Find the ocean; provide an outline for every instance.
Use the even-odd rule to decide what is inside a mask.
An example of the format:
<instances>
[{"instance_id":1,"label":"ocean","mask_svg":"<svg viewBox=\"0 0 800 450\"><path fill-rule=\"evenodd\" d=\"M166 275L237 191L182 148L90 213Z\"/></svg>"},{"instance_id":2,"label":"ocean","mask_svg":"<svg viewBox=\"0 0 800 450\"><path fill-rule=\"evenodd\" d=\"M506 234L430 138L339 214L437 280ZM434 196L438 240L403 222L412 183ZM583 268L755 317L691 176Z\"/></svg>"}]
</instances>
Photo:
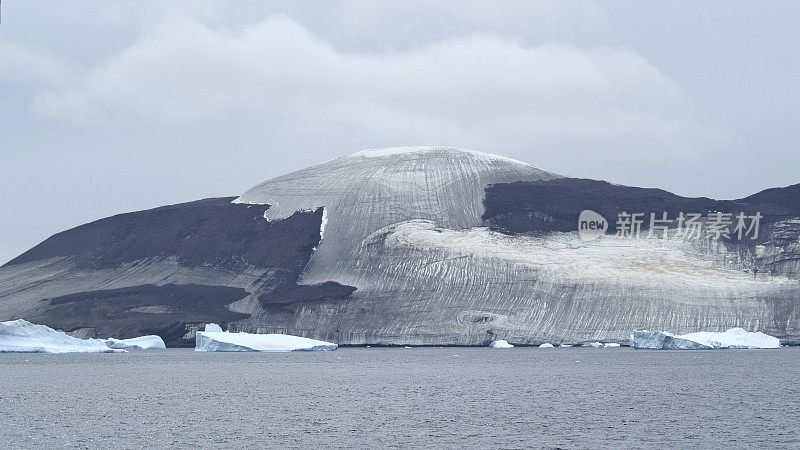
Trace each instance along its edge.
<instances>
[{"instance_id":1,"label":"ocean","mask_svg":"<svg viewBox=\"0 0 800 450\"><path fill-rule=\"evenodd\" d=\"M668 448L800 448L800 347L771 350L649 351L626 348L500 349L447 347L443 348L342 348L333 352L254 353L197 353L190 349L172 349L121 354L0 354L0 448L76 447L83 448L196 447L229 448L373 448L396 447L475 448L613 448L647 447Z\"/></svg>"}]
</instances>

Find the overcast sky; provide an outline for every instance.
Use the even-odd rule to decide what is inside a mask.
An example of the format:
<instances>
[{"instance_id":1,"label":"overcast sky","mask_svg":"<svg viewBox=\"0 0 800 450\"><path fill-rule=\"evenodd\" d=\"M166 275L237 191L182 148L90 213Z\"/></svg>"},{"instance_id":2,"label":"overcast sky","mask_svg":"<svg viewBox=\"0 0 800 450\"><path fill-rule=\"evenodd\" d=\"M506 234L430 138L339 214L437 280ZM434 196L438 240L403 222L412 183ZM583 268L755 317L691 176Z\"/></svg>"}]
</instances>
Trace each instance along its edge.
<instances>
[{"instance_id":1,"label":"overcast sky","mask_svg":"<svg viewBox=\"0 0 800 450\"><path fill-rule=\"evenodd\" d=\"M0 49L0 263L10 259L54 233L107 215L214 196L237 195L263 180L365 148L405 145L448 145L509 156L561 174L607 180L628 185L661 187L682 195L737 198L766 188L800 183L800 26L800 2L574 2L364 1L348 2L318 1L268 2L3 0Z\"/></svg>"}]
</instances>

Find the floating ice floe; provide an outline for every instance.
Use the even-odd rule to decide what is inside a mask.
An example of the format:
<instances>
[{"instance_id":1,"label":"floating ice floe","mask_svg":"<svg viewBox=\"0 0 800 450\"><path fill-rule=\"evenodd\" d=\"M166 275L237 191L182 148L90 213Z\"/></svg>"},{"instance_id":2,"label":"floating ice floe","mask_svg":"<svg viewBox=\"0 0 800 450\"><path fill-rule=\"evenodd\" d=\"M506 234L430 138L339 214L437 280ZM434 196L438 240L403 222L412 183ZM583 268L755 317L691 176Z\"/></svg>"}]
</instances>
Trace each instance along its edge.
<instances>
[{"instance_id":1,"label":"floating ice floe","mask_svg":"<svg viewBox=\"0 0 800 450\"><path fill-rule=\"evenodd\" d=\"M560 343L559 348L569 348L574 346L571 344L561 344Z\"/></svg>"},{"instance_id":2,"label":"floating ice floe","mask_svg":"<svg viewBox=\"0 0 800 450\"><path fill-rule=\"evenodd\" d=\"M616 348L620 347L620 344L618 343L604 343L603 346L605 348Z\"/></svg>"},{"instance_id":3,"label":"floating ice floe","mask_svg":"<svg viewBox=\"0 0 800 450\"><path fill-rule=\"evenodd\" d=\"M507 340L497 340L492 342L489 346L491 348L496 348L503 349L512 348L515 346L505 341Z\"/></svg>"},{"instance_id":4,"label":"floating ice floe","mask_svg":"<svg viewBox=\"0 0 800 450\"><path fill-rule=\"evenodd\" d=\"M540 345L539 344L539 348L554 348L554 346L550 343L544 343Z\"/></svg>"},{"instance_id":5,"label":"floating ice floe","mask_svg":"<svg viewBox=\"0 0 800 450\"><path fill-rule=\"evenodd\" d=\"M207 324L204 331L196 331L196 344L195 351L218 352L278 352L301 351L332 351L338 348L338 344L303 337L281 334L254 334L241 332L237 333L225 332L216 324Z\"/></svg>"},{"instance_id":6,"label":"floating ice floe","mask_svg":"<svg viewBox=\"0 0 800 450\"><path fill-rule=\"evenodd\" d=\"M103 340L95 339L79 339L43 325L37 325L21 319L10 321L0 322L0 352L47 353L110 353L125 352L125 350L110 348Z\"/></svg>"},{"instance_id":7,"label":"floating ice floe","mask_svg":"<svg viewBox=\"0 0 800 450\"><path fill-rule=\"evenodd\" d=\"M105 340L106 345L110 348L115 349L141 349L145 350L158 349L165 349L166 347L162 337L155 335L148 335L127 339L118 339L110 338Z\"/></svg>"},{"instance_id":8,"label":"floating ice floe","mask_svg":"<svg viewBox=\"0 0 800 450\"><path fill-rule=\"evenodd\" d=\"M780 347L779 339L760 332L749 332L741 328L735 328L722 332L698 332L675 336L669 332L659 331L634 331L630 338L631 347L639 349L719 349L738 348L763 349L772 349Z\"/></svg>"},{"instance_id":9,"label":"floating ice floe","mask_svg":"<svg viewBox=\"0 0 800 450\"><path fill-rule=\"evenodd\" d=\"M603 347L603 344L600 342L588 342L590 343L585 343L581 345L581 347L598 348Z\"/></svg>"}]
</instances>

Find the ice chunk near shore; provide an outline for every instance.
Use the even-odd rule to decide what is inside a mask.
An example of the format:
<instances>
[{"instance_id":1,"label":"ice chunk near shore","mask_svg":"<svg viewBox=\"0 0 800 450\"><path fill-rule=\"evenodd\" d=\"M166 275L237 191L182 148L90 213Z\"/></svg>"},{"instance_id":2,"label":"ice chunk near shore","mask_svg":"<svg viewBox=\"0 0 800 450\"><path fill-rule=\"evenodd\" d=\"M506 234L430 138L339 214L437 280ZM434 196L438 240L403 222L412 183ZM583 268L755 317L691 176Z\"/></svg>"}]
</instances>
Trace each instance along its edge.
<instances>
[{"instance_id":1,"label":"ice chunk near shore","mask_svg":"<svg viewBox=\"0 0 800 450\"><path fill-rule=\"evenodd\" d=\"M630 338L630 346L637 349L719 349L738 348L761 349L772 349L781 347L779 339L760 332L748 332L741 328L735 328L722 332L698 332L675 336L669 332L659 331L634 331Z\"/></svg>"},{"instance_id":2,"label":"ice chunk near shore","mask_svg":"<svg viewBox=\"0 0 800 450\"><path fill-rule=\"evenodd\" d=\"M590 343L585 343L581 345L581 347L596 348L604 347L603 346L603 344L599 342L588 342Z\"/></svg>"},{"instance_id":3,"label":"ice chunk near shore","mask_svg":"<svg viewBox=\"0 0 800 450\"><path fill-rule=\"evenodd\" d=\"M104 341L97 339L79 339L43 325L37 325L21 319L10 321L0 322L0 352L47 353L112 353L125 352L125 350L109 348Z\"/></svg>"},{"instance_id":4,"label":"ice chunk near shore","mask_svg":"<svg viewBox=\"0 0 800 450\"><path fill-rule=\"evenodd\" d=\"M223 332L222 328L217 324L215 323L210 323L205 325L204 331L207 332Z\"/></svg>"},{"instance_id":5,"label":"ice chunk near shore","mask_svg":"<svg viewBox=\"0 0 800 450\"><path fill-rule=\"evenodd\" d=\"M554 346L550 343L544 343L540 345L539 344L539 348L554 348Z\"/></svg>"},{"instance_id":6,"label":"ice chunk near shore","mask_svg":"<svg viewBox=\"0 0 800 450\"><path fill-rule=\"evenodd\" d=\"M603 346L605 348L616 348L620 347L620 344L618 343L604 343Z\"/></svg>"},{"instance_id":7,"label":"ice chunk near shore","mask_svg":"<svg viewBox=\"0 0 800 450\"><path fill-rule=\"evenodd\" d=\"M140 349L144 350L161 349L165 349L166 347L162 337L155 335L148 335L127 339L119 339L109 338L104 341L109 348L116 349Z\"/></svg>"},{"instance_id":8,"label":"ice chunk near shore","mask_svg":"<svg viewBox=\"0 0 800 450\"><path fill-rule=\"evenodd\" d=\"M204 331L196 331L196 344L195 351L218 352L279 352L302 351L332 351L338 348L338 344L303 337L281 334L254 334L241 332L237 333L225 332L217 324L207 324Z\"/></svg>"},{"instance_id":9,"label":"ice chunk near shore","mask_svg":"<svg viewBox=\"0 0 800 450\"><path fill-rule=\"evenodd\" d=\"M509 343L505 340L495 340L488 346L491 348L505 349L514 347L515 346Z\"/></svg>"},{"instance_id":10,"label":"ice chunk near shore","mask_svg":"<svg viewBox=\"0 0 800 450\"><path fill-rule=\"evenodd\" d=\"M561 344L560 343L559 348L569 348L574 346L571 344Z\"/></svg>"}]
</instances>

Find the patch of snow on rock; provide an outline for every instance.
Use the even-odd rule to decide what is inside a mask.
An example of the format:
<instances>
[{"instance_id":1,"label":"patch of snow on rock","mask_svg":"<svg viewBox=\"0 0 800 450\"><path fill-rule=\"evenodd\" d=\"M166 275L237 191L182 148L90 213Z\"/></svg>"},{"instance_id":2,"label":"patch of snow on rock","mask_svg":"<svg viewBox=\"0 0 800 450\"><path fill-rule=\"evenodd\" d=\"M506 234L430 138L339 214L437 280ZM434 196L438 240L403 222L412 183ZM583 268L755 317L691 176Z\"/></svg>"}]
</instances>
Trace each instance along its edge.
<instances>
[{"instance_id":1,"label":"patch of snow on rock","mask_svg":"<svg viewBox=\"0 0 800 450\"><path fill-rule=\"evenodd\" d=\"M323 207L322 217L321 221L320 230L320 242L324 237L324 233L326 225L328 221L327 216L327 208Z\"/></svg>"}]
</instances>

